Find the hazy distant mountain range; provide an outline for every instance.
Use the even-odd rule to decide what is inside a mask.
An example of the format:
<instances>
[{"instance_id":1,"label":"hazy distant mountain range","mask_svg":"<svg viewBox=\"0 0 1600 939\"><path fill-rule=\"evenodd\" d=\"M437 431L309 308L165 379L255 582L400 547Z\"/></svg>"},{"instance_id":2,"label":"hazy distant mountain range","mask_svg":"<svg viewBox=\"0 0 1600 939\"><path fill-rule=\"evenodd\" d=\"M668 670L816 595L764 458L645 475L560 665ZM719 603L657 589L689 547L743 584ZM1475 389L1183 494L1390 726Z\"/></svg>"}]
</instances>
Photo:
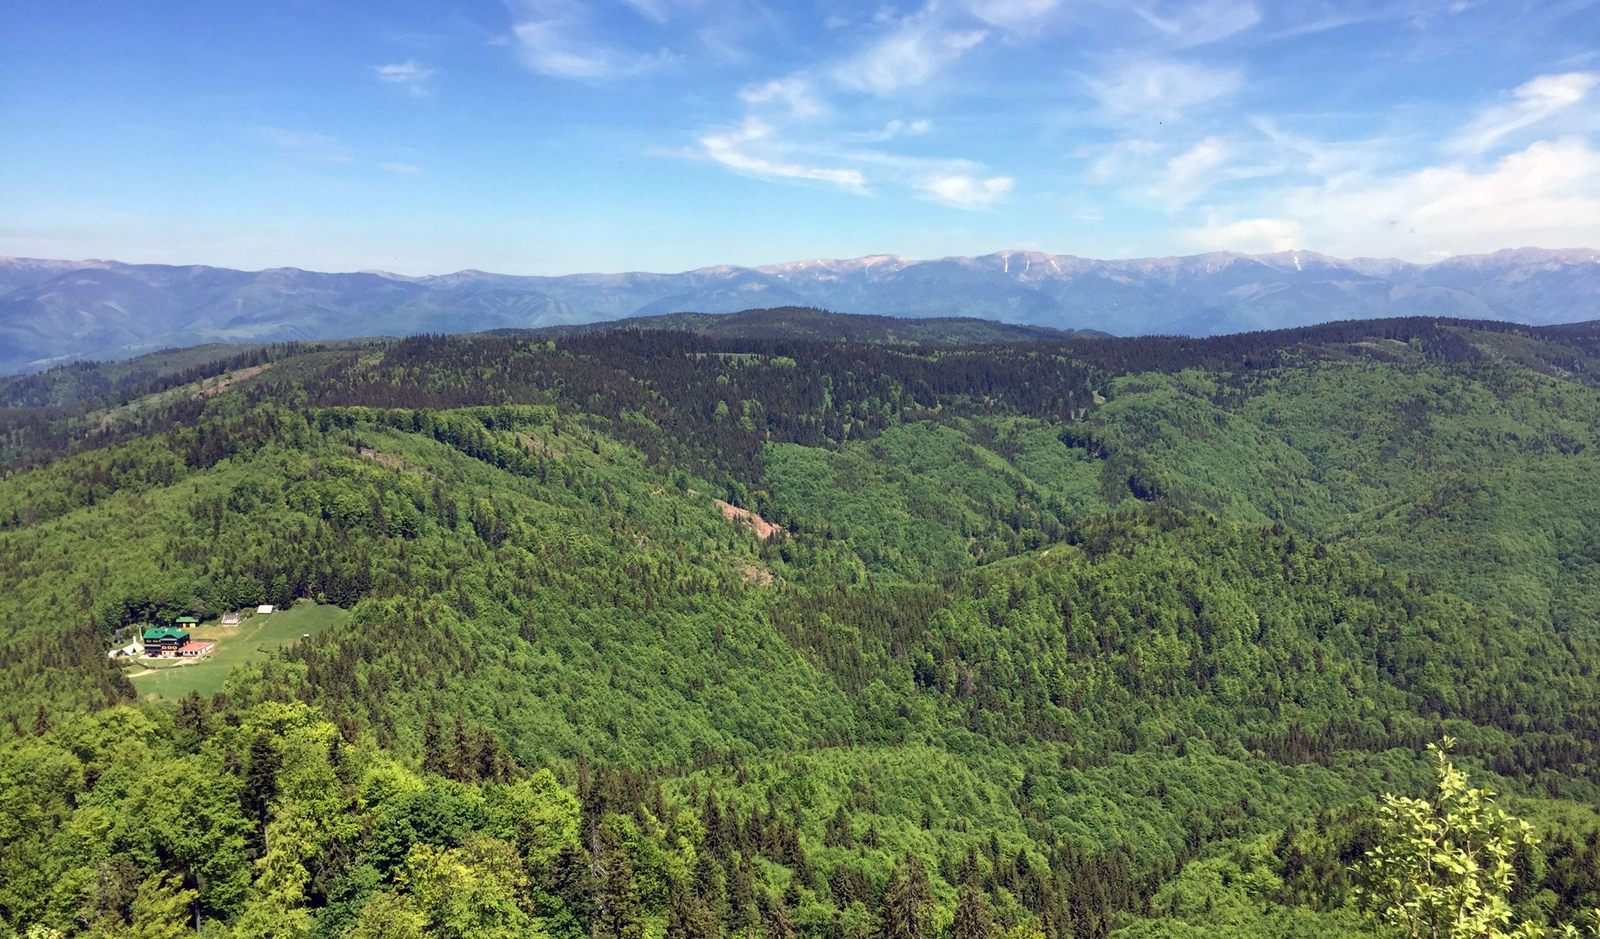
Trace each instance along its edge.
<instances>
[{"instance_id":1,"label":"hazy distant mountain range","mask_svg":"<svg viewBox=\"0 0 1600 939\"><path fill-rule=\"evenodd\" d=\"M1528 248L1452 258L1425 266L1391 259L1340 259L1302 250L1252 256L1232 253L1111 261L1020 251L920 261L891 256L793 262L756 268L721 266L674 274L637 273L518 276L469 271L418 278L380 272L322 273L286 268L249 272L222 268L0 258L0 371L36 367L64 359L120 357L155 348L212 341L266 341L545 327L675 312L723 313L761 307L793 306L902 317L966 316L1062 329L1092 329L1120 335L1163 333L1202 335L1357 318L1427 314L1547 324L1600 318L1600 252L1586 249L1550 250Z\"/></svg>"}]
</instances>

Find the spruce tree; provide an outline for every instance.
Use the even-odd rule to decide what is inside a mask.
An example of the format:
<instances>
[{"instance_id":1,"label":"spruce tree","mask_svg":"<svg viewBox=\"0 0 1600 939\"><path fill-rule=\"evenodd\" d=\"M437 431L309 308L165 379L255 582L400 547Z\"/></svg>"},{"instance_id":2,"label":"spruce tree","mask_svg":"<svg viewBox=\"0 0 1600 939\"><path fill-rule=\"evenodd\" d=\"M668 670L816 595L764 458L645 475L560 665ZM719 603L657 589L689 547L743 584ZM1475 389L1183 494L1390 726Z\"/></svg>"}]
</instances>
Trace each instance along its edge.
<instances>
[{"instance_id":1,"label":"spruce tree","mask_svg":"<svg viewBox=\"0 0 1600 939\"><path fill-rule=\"evenodd\" d=\"M932 934L932 915L933 898L926 870L920 860L914 855L907 853L904 874L895 876L885 891L880 909L880 936L884 939L928 939Z\"/></svg>"},{"instance_id":2,"label":"spruce tree","mask_svg":"<svg viewBox=\"0 0 1600 939\"><path fill-rule=\"evenodd\" d=\"M962 889L954 917L953 926L953 939L989 939L993 932L992 916L987 899L974 883L968 882Z\"/></svg>"},{"instance_id":3,"label":"spruce tree","mask_svg":"<svg viewBox=\"0 0 1600 939\"><path fill-rule=\"evenodd\" d=\"M799 939L799 933L786 902L782 896L774 896L769 905L765 921L765 939Z\"/></svg>"},{"instance_id":4,"label":"spruce tree","mask_svg":"<svg viewBox=\"0 0 1600 939\"><path fill-rule=\"evenodd\" d=\"M593 849L593 865L595 884L595 906L593 932L594 939L640 939L644 935L638 890L633 878L632 866L620 839L608 825L603 824L597 829Z\"/></svg>"}]
</instances>

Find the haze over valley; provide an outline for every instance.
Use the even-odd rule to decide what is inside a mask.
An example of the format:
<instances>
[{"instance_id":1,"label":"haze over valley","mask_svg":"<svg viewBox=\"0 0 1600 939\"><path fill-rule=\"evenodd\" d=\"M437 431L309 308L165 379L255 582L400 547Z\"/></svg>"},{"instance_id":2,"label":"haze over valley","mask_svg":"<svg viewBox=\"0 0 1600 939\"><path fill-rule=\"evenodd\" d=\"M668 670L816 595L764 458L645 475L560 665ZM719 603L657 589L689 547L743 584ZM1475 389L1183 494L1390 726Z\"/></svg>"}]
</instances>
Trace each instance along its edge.
<instances>
[{"instance_id":1,"label":"haze over valley","mask_svg":"<svg viewBox=\"0 0 1600 939\"><path fill-rule=\"evenodd\" d=\"M1600 251L1529 249L1451 258L1427 265L1372 258L1344 260L1301 250L1252 255L1223 252L1191 256L1110 261L1019 251L921 261L886 255L835 261L803 261L752 268L720 266L673 274L627 273L532 277L469 271L416 278L376 272L334 274L284 268L250 272L204 267L0 258L0 369L38 368L59 360L123 357L156 348L212 341L253 342L538 328L681 312L726 313L762 307L813 307L837 312L912 317L973 317L1066 330L1092 330L1116 335L1173 334L1200 336L1349 319L1421 315L1500 320L1535 325L1573 322L1600 316Z\"/></svg>"}]
</instances>

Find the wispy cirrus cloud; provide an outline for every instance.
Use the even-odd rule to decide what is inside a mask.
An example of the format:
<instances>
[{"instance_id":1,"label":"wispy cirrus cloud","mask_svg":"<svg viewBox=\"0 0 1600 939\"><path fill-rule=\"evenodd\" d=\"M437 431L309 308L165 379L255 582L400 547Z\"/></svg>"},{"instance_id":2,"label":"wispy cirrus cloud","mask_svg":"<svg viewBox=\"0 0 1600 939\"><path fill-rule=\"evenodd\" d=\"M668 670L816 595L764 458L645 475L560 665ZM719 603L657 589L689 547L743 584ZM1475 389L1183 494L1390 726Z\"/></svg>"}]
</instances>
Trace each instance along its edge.
<instances>
[{"instance_id":1,"label":"wispy cirrus cloud","mask_svg":"<svg viewBox=\"0 0 1600 939\"><path fill-rule=\"evenodd\" d=\"M743 0L615 0L606 4L575 0L506 0L513 18L506 41L526 68L547 77L590 82L635 79L667 72L678 74L701 73L751 59L754 35L768 38L779 25L774 15L763 6Z\"/></svg>"},{"instance_id":2,"label":"wispy cirrus cloud","mask_svg":"<svg viewBox=\"0 0 1600 939\"><path fill-rule=\"evenodd\" d=\"M828 109L808 79L797 74L746 86L739 91L739 98L749 105L782 104L792 117L804 120L814 119L827 113Z\"/></svg>"},{"instance_id":3,"label":"wispy cirrus cloud","mask_svg":"<svg viewBox=\"0 0 1600 939\"><path fill-rule=\"evenodd\" d=\"M1592 72L1569 72L1560 74L1541 75L1515 88L1506 101L1491 106L1483 110L1451 139L1448 149L1459 154L1474 155L1491 150L1507 138L1539 125L1585 101L1600 82L1600 74Z\"/></svg>"},{"instance_id":4,"label":"wispy cirrus cloud","mask_svg":"<svg viewBox=\"0 0 1600 939\"><path fill-rule=\"evenodd\" d=\"M1219 181L1219 172L1226 168L1235 155L1234 148L1220 136L1208 136L1187 150L1169 159L1153 190L1154 197L1170 209L1178 209L1197 199Z\"/></svg>"},{"instance_id":5,"label":"wispy cirrus cloud","mask_svg":"<svg viewBox=\"0 0 1600 939\"><path fill-rule=\"evenodd\" d=\"M1015 188L1014 177L989 173L981 163L966 159L908 155L861 144L882 142L848 134L817 135L811 127L791 132L755 117L746 117L740 124L701 135L691 155L712 161L745 176L769 180L821 183L862 196L885 190L908 192L925 201L963 210L985 210L1004 200Z\"/></svg>"},{"instance_id":6,"label":"wispy cirrus cloud","mask_svg":"<svg viewBox=\"0 0 1600 939\"><path fill-rule=\"evenodd\" d=\"M423 172L421 167L414 164L402 162L391 161L379 163L379 168L387 172L398 175L407 176L412 176L419 175Z\"/></svg>"},{"instance_id":7,"label":"wispy cirrus cloud","mask_svg":"<svg viewBox=\"0 0 1600 939\"><path fill-rule=\"evenodd\" d=\"M695 154L745 175L780 181L822 182L858 194L897 190L952 208L975 210L995 206L1016 188L1013 176L992 173L978 161L903 151L911 139L928 137L935 125L929 118L883 117L883 108L903 94L924 87L1008 25L1032 21L1056 8L1056 0L970 0L969 4L948 5L934 0L903 16L883 7L859 28L874 35L842 55L805 71L742 86L736 95L746 111L740 123L701 134ZM866 127L848 118L856 113L877 115Z\"/></svg>"},{"instance_id":8,"label":"wispy cirrus cloud","mask_svg":"<svg viewBox=\"0 0 1600 939\"><path fill-rule=\"evenodd\" d=\"M1206 198L1215 188L1229 183L1279 175L1287 171L1287 163L1275 145L1263 138L1247 140L1212 134L1185 146L1144 138L1130 138L1090 153L1094 157L1084 171L1084 179L1094 185L1115 187L1121 199L1141 207L1158 208L1174 214Z\"/></svg>"},{"instance_id":9,"label":"wispy cirrus cloud","mask_svg":"<svg viewBox=\"0 0 1600 939\"><path fill-rule=\"evenodd\" d=\"M532 70L548 76L573 79L610 79L634 76L655 70L670 61L671 57L664 49L646 54L632 53L573 35L566 24L552 20L536 20L516 24L513 28L521 60Z\"/></svg>"},{"instance_id":10,"label":"wispy cirrus cloud","mask_svg":"<svg viewBox=\"0 0 1600 939\"><path fill-rule=\"evenodd\" d=\"M657 24L664 24L670 20L672 13L672 4L667 0L624 0L627 6L631 8L641 16L650 21Z\"/></svg>"},{"instance_id":11,"label":"wispy cirrus cloud","mask_svg":"<svg viewBox=\"0 0 1600 939\"><path fill-rule=\"evenodd\" d=\"M1325 178L1345 175L1375 172L1394 160L1395 155L1407 144L1396 138L1381 135L1354 139L1323 139L1310 134L1286 130L1278 120L1262 115L1253 115L1247 118L1248 129L1259 135L1264 146L1287 166L1314 177Z\"/></svg>"},{"instance_id":12,"label":"wispy cirrus cloud","mask_svg":"<svg viewBox=\"0 0 1600 939\"><path fill-rule=\"evenodd\" d=\"M530 70L550 77L584 80L603 80L636 76L656 70L672 61L674 57L664 46L646 50L608 38L605 24L596 21L595 12L590 5L568 0L522 0L513 6L512 36L519 60ZM668 16L666 4L657 2L628 4L634 13L660 25Z\"/></svg>"},{"instance_id":13,"label":"wispy cirrus cloud","mask_svg":"<svg viewBox=\"0 0 1600 939\"><path fill-rule=\"evenodd\" d=\"M1341 254L1389 255L1417 259L1517 245L1600 244L1600 126L1578 124L1576 131L1527 140L1529 132L1558 126L1552 119L1581 103L1600 83L1585 72L1537 76L1483 107L1416 162L1417 141L1324 144L1304 136L1283 133L1273 121L1256 120L1262 138L1234 153L1234 160L1262 159L1263 170L1282 177L1273 184L1209 199L1198 207L1204 220L1178 233L1191 247L1226 247L1236 250L1310 247ZM1207 159L1213 174L1241 173L1240 163ZM1518 137L1520 141L1485 164L1482 159ZM1168 205L1176 213L1188 203Z\"/></svg>"},{"instance_id":14,"label":"wispy cirrus cloud","mask_svg":"<svg viewBox=\"0 0 1600 939\"><path fill-rule=\"evenodd\" d=\"M1237 68L1208 65L1168 58L1136 56L1125 60L1113 62L1106 70L1086 80L1088 89L1107 116L1119 119L1170 120L1184 117L1192 110L1232 95L1244 85L1243 73Z\"/></svg>"},{"instance_id":15,"label":"wispy cirrus cloud","mask_svg":"<svg viewBox=\"0 0 1600 939\"><path fill-rule=\"evenodd\" d=\"M704 155L713 161L739 173L760 178L802 180L826 183L850 191L864 194L869 191L865 175L857 168L821 165L807 160L775 135L773 126L754 118L748 118L736 128L703 135L699 141Z\"/></svg>"},{"instance_id":16,"label":"wispy cirrus cloud","mask_svg":"<svg viewBox=\"0 0 1600 939\"><path fill-rule=\"evenodd\" d=\"M872 143L885 143L895 139L920 136L929 133L933 128L932 122L925 118L907 120L896 118L888 121L876 130L861 132L855 135L860 141Z\"/></svg>"},{"instance_id":17,"label":"wispy cirrus cloud","mask_svg":"<svg viewBox=\"0 0 1600 939\"><path fill-rule=\"evenodd\" d=\"M1057 11L1061 5L1061 0L971 0L968 7L972 15L986 24L1005 30L1025 30L1037 25L1042 19Z\"/></svg>"},{"instance_id":18,"label":"wispy cirrus cloud","mask_svg":"<svg viewBox=\"0 0 1600 939\"><path fill-rule=\"evenodd\" d=\"M888 33L836 65L832 71L833 79L846 88L881 96L889 95L927 82L946 66L954 62L984 42L990 34L988 30L965 23L952 23L937 5L931 4L918 12L894 23Z\"/></svg>"},{"instance_id":19,"label":"wispy cirrus cloud","mask_svg":"<svg viewBox=\"0 0 1600 939\"><path fill-rule=\"evenodd\" d=\"M430 93L430 81L438 70L426 67L413 60L402 62L376 66L374 72L377 78L382 82L400 87L413 96L422 97Z\"/></svg>"},{"instance_id":20,"label":"wispy cirrus cloud","mask_svg":"<svg viewBox=\"0 0 1600 939\"><path fill-rule=\"evenodd\" d=\"M1169 44L1181 48L1200 46L1222 40L1251 28L1261 21L1261 13L1252 0L1186 0L1173 4L1162 5L1139 2L1129 4L1129 9Z\"/></svg>"}]
</instances>

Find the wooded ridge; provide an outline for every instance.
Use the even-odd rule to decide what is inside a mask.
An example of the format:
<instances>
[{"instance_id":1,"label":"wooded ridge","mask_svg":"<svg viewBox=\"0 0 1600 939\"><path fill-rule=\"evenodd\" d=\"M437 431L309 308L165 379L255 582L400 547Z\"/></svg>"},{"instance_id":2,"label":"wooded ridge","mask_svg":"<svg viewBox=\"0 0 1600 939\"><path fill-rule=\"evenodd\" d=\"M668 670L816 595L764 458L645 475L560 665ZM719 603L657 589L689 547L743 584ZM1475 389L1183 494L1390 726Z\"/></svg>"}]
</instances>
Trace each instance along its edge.
<instances>
[{"instance_id":1,"label":"wooded ridge","mask_svg":"<svg viewBox=\"0 0 1600 939\"><path fill-rule=\"evenodd\" d=\"M1514 922L1555 930L1600 902L1600 324L1543 327L1432 318L1357 321L1203 339L895 334L870 321L829 339L830 320L806 314L746 332L689 326L202 348L0 378L0 922L0 936L659 936L974 937L1381 936L1363 853L1387 842L1378 797L1435 791L1434 741L1452 737L1454 760L1539 836L1507 842ZM259 605L349 614L233 667L217 692L168 698L111 651L139 630L193 616L200 628Z\"/></svg>"}]
</instances>

